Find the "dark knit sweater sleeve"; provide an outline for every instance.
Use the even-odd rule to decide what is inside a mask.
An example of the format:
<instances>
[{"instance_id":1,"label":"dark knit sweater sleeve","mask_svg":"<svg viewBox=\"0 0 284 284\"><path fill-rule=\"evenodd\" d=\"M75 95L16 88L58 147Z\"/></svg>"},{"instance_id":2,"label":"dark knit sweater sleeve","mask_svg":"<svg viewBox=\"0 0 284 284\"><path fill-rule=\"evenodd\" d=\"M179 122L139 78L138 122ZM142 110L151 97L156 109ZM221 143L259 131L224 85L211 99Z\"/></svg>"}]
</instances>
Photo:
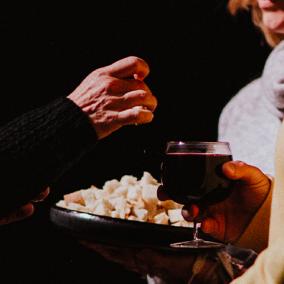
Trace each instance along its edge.
<instances>
[{"instance_id":1,"label":"dark knit sweater sleeve","mask_svg":"<svg viewBox=\"0 0 284 284\"><path fill-rule=\"evenodd\" d=\"M49 185L54 182L85 154L93 149L97 140L95 131L87 115L81 111L81 109L68 98L62 97L46 105L26 113L0 128L0 160L1 164L0 179L1 196L0 199L0 213L5 213L17 208L29 201L36 196Z\"/></svg>"}]
</instances>

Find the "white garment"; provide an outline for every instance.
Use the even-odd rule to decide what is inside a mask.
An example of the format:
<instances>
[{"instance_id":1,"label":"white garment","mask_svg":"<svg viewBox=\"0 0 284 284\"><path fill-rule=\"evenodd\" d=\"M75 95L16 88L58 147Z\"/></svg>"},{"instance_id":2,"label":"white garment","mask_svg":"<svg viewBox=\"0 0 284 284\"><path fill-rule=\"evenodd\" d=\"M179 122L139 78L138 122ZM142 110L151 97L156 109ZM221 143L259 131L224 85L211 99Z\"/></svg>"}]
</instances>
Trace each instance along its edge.
<instances>
[{"instance_id":1,"label":"white garment","mask_svg":"<svg viewBox=\"0 0 284 284\"><path fill-rule=\"evenodd\" d=\"M283 118L284 102L284 40L273 50L267 60L261 77L240 90L238 94L232 98L222 111L219 122L219 141L228 141L230 144L234 160L240 160L252 165L259 167L265 173L274 175L274 160L273 160L277 134Z\"/></svg>"}]
</instances>

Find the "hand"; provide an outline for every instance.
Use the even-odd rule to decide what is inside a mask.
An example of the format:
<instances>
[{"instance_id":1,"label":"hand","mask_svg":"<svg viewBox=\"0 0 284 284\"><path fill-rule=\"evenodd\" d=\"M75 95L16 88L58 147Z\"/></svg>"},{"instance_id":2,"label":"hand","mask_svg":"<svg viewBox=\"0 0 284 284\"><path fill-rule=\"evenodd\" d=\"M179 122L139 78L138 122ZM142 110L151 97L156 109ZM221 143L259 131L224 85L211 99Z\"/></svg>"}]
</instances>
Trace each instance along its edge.
<instances>
[{"instance_id":1,"label":"hand","mask_svg":"<svg viewBox=\"0 0 284 284\"><path fill-rule=\"evenodd\" d=\"M0 217L0 225L5 225L22 220L29 217L30 216L34 213L34 207L33 203L42 201L43 200L48 196L50 190L49 187L41 193L34 199L29 203L21 207L15 211L5 216Z\"/></svg>"},{"instance_id":2,"label":"hand","mask_svg":"<svg viewBox=\"0 0 284 284\"><path fill-rule=\"evenodd\" d=\"M144 248L136 248L113 246L104 244L94 243L87 241L81 241L82 245L98 253L108 260L120 264L126 269L137 273L141 275L148 275L157 277L168 283L188 283L188 281L192 276L193 269L197 270L194 265L197 255L193 252L189 252L168 251L156 249ZM204 265L208 268L215 264L204 255ZM199 259L202 259L201 254L199 251ZM200 283L209 283L207 282L197 282Z\"/></svg>"},{"instance_id":3,"label":"hand","mask_svg":"<svg viewBox=\"0 0 284 284\"><path fill-rule=\"evenodd\" d=\"M81 108L89 117L97 133L98 139L104 138L124 125L138 124L142 124L151 122L153 118L153 112L157 105L157 101L146 84L142 81L148 76L149 68L145 60L132 56L120 60L108 66L97 69L87 76L83 81L68 97L71 100Z\"/></svg>"},{"instance_id":4,"label":"hand","mask_svg":"<svg viewBox=\"0 0 284 284\"><path fill-rule=\"evenodd\" d=\"M233 242L238 239L246 228L257 211L265 200L270 190L270 181L268 177L257 168L238 161L232 161L224 164L222 168L225 176L235 182L231 189L227 189L232 191L229 197L225 200L217 204L212 205L206 208L203 208L205 217L202 221L202 225L201 229L215 238L225 242ZM200 207L194 204L189 204L184 207L182 212L185 219L189 221L192 221L200 215ZM164 190L161 187L158 191L158 195L159 199L165 200L167 197Z\"/></svg>"}]
</instances>

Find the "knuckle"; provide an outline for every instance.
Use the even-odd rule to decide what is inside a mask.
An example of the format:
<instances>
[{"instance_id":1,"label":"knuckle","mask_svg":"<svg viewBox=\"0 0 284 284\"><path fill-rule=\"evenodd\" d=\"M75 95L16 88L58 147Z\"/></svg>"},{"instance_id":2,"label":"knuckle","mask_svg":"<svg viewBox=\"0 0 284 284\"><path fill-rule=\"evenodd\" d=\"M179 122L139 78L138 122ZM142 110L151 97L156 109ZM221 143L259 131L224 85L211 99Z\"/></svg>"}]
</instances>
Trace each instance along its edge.
<instances>
[{"instance_id":1,"label":"knuckle","mask_svg":"<svg viewBox=\"0 0 284 284\"><path fill-rule=\"evenodd\" d=\"M106 96L105 96L101 98L101 102L100 105L101 105L103 109L108 109L109 107L112 103L113 102L112 97Z\"/></svg>"},{"instance_id":2,"label":"knuckle","mask_svg":"<svg viewBox=\"0 0 284 284\"><path fill-rule=\"evenodd\" d=\"M104 79L102 83L102 86L105 94L111 92L113 89L115 85L115 80L113 78L108 77L104 78Z\"/></svg>"},{"instance_id":3,"label":"knuckle","mask_svg":"<svg viewBox=\"0 0 284 284\"><path fill-rule=\"evenodd\" d=\"M94 77L100 77L105 75L105 72L103 67L96 69L95 70L91 72L91 75Z\"/></svg>"},{"instance_id":4,"label":"knuckle","mask_svg":"<svg viewBox=\"0 0 284 284\"><path fill-rule=\"evenodd\" d=\"M135 119L139 119L140 115L141 115L141 111L140 108L136 107L135 107L133 111L133 118Z\"/></svg>"},{"instance_id":5,"label":"knuckle","mask_svg":"<svg viewBox=\"0 0 284 284\"><path fill-rule=\"evenodd\" d=\"M115 106L119 106L123 105L124 101L124 97L120 98L112 96L108 96L104 98L104 102L103 103L106 109L110 109Z\"/></svg>"},{"instance_id":6,"label":"knuckle","mask_svg":"<svg viewBox=\"0 0 284 284\"><path fill-rule=\"evenodd\" d=\"M142 101L146 99L148 97L148 93L145 91L141 91L141 93L140 91L138 95L139 97Z\"/></svg>"},{"instance_id":7,"label":"knuckle","mask_svg":"<svg viewBox=\"0 0 284 284\"><path fill-rule=\"evenodd\" d=\"M142 59L142 58L135 56L129 56L128 59L131 65L135 67L137 69L141 66L142 66L146 69L149 69L149 67L145 60Z\"/></svg>"},{"instance_id":8,"label":"knuckle","mask_svg":"<svg viewBox=\"0 0 284 284\"><path fill-rule=\"evenodd\" d=\"M150 92L146 85L143 81L142 81L137 80L133 81L134 86L133 86L135 90L138 90L142 92Z\"/></svg>"},{"instance_id":9,"label":"knuckle","mask_svg":"<svg viewBox=\"0 0 284 284\"><path fill-rule=\"evenodd\" d=\"M139 66L140 64L144 62L145 61L140 58L136 56L129 56L127 59L131 64L135 66Z\"/></svg>"}]
</instances>

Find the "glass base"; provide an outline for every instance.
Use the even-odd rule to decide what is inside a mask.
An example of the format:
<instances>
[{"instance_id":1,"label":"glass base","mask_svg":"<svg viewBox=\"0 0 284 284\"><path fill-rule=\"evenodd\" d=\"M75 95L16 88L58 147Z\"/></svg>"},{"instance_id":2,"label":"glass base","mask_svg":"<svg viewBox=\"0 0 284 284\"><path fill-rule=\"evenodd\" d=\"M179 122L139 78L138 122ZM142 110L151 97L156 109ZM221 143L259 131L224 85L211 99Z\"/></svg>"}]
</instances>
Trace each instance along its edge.
<instances>
[{"instance_id":1,"label":"glass base","mask_svg":"<svg viewBox=\"0 0 284 284\"><path fill-rule=\"evenodd\" d=\"M176 248L180 248L199 249L210 249L208 248L216 249L221 248L225 246L223 243L214 242L210 241L206 241L201 239L196 239L198 240L193 240L189 241L179 242L170 244L171 247Z\"/></svg>"}]
</instances>

